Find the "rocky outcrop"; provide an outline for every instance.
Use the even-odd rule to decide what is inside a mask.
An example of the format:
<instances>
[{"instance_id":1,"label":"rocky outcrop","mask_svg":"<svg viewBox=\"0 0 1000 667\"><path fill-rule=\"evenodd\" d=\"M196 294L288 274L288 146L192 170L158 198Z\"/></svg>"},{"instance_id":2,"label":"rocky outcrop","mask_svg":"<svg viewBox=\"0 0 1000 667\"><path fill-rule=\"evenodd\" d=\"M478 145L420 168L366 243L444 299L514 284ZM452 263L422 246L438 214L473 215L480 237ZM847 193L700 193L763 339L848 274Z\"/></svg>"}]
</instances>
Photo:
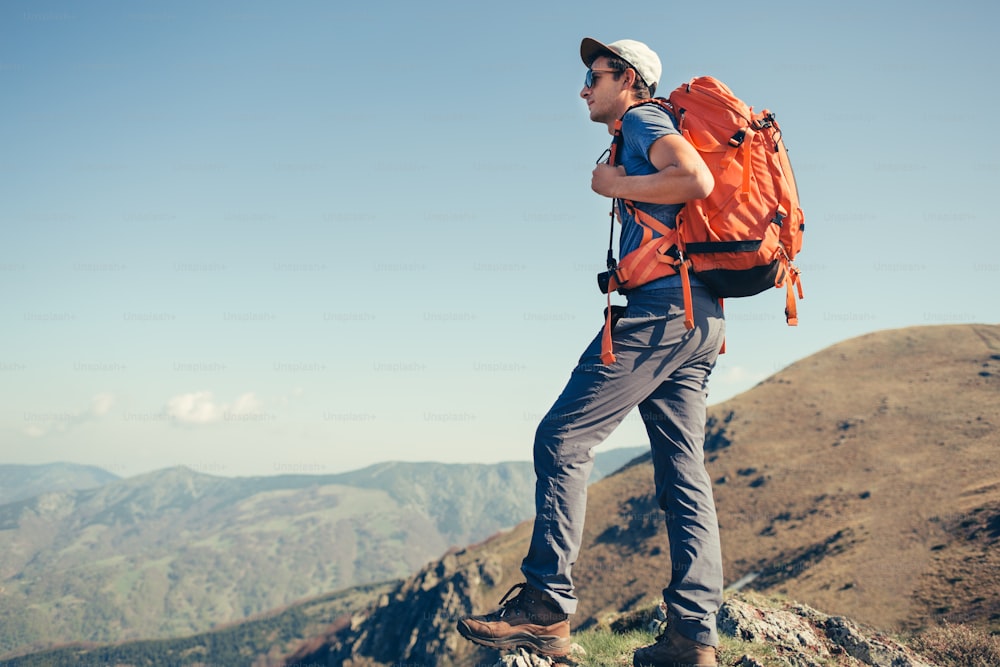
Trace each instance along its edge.
<instances>
[{"instance_id":1,"label":"rocky outcrop","mask_svg":"<svg viewBox=\"0 0 1000 667\"><path fill-rule=\"evenodd\" d=\"M365 612L336 620L325 635L304 646L286 660L285 665L299 667L367 667L414 664L444 667L473 664L494 667L559 667L563 665L586 664L585 651L576 645L568 660L553 661L522 650L501 654L476 646L462 639L455 630L455 620L489 604L482 596L504 579L503 567L498 559L469 559L466 550L446 555L385 595ZM741 592L729 597L716 618L720 633L737 641L727 643L725 664L746 667L934 667L932 663L884 633L869 628L841 616L827 615L804 604L776 601L751 592ZM597 625L608 632L649 631L656 633L663 629L667 614L662 606L617 615ZM621 656L627 664L629 656Z\"/></svg>"},{"instance_id":2,"label":"rocky outcrop","mask_svg":"<svg viewBox=\"0 0 1000 667\"><path fill-rule=\"evenodd\" d=\"M721 633L751 643L764 645L785 664L795 667L827 667L831 665L887 667L934 667L906 647L882 633L867 629L841 616L829 616L802 604L790 603L783 607L777 608L741 597L733 597L724 604L718 616L718 627ZM748 651L736 664L745 667L768 664Z\"/></svg>"},{"instance_id":3,"label":"rocky outcrop","mask_svg":"<svg viewBox=\"0 0 1000 667\"><path fill-rule=\"evenodd\" d=\"M734 645L740 647L736 655L720 655L720 663L737 667L774 667L779 664L795 667L935 667L907 647L877 631L865 628L843 617L826 615L805 605L790 602L780 607L773 601L738 595L726 601L719 612L717 625L720 633L737 640ZM490 667L560 667L585 661L585 652L576 645L576 651L566 661L555 661L520 650L503 655ZM651 614L636 614L624 615L611 624L609 628L662 630L667 613L662 606ZM627 664L629 656L622 656L620 664Z\"/></svg>"},{"instance_id":4,"label":"rocky outcrop","mask_svg":"<svg viewBox=\"0 0 1000 667\"><path fill-rule=\"evenodd\" d=\"M500 565L492 559L463 563L458 554L452 553L427 566L413 577L401 583L389 594L382 597L375 606L364 613L334 623L325 637L304 646L286 660L285 665L360 667L364 665L404 664L443 665L464 664L477 649L460 637L455 630L456 620L470 613L478 601L480 589L493 587L501 575Z\"/></svg>"},{"instance_id":5,"label":"rocky outcrop","mask_svg":"<svg viewBox=\"0 0 1000 667\"><path fill-rule=\"evenodd\" d=\"M520 649L503 655L493 667L572 667L581 663L586 657L586 652L577 644L573 644L569 656L557 659L540 656L524 649Z\"/></svg>"}]
</instances>

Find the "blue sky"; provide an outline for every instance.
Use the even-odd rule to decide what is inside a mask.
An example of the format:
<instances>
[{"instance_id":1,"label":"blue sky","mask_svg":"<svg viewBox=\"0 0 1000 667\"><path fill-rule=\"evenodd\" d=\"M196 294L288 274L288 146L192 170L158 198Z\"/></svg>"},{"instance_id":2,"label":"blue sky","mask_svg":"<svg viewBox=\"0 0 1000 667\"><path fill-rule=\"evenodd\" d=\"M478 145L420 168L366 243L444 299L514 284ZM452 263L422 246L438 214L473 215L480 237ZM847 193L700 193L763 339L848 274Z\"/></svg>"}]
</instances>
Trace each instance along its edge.
<instances>
[{"instance_id":1,"label":"blue sky","mask_svg":"<svg viewBox=\"0 0 1000 667\"><path fill-rule=\"evenodd\" d=\"M129 475L177 464L223 476L337 472L388 459L469 462L529 459L534 426L561 389L577 357L600 326L603 301L592 276L603 268L608 202L589 190L590 171L609 140L604 127L590 122L579 96L584 70L577 53L581 37L640 39L659 52L665 65L661 93L697 74L717 75L750 104L774 110L785 132L807 217L799 327L785 327L781 291L728 302L728 345L711 382L711 402L722 402L802 357L856 335L904 326L1000 321L1000 235L992 198L1000 173L1000 135L994 130L1000 57L993 32L1000 10L989 3L781 3L750 13L745 3L720 2L675 8L661 2L631 2L627 16L605 2L472 4L460 3L44 2L11 0L0 5L0 276L3 342L0 352L0 460L11 463L80 462ZM646 441L638 417L630 417L604 446L632 446Z\"/></svg>"}]
</instances>

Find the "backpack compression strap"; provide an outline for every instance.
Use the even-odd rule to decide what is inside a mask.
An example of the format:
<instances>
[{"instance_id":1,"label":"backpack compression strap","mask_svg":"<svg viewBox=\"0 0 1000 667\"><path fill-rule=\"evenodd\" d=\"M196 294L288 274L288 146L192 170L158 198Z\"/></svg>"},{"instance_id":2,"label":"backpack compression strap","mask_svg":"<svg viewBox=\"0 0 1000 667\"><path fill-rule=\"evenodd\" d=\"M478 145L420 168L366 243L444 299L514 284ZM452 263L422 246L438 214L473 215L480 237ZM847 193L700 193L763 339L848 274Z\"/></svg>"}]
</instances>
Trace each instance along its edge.
<instances>
[{"instance_id":1,"label":"backpack compression strap","mask_svg":"<svg viewBox=\"0 0 1000 667\"><path fill-rule=\"evenodd\" d=\"M804 298L803 290L800 278L800 270L791 263L782 251L781 259L785 266L786 278L786 305L785 309L786 321L789 326L797 326L798 322L797 314L796 291L799 299Z\"/></svg>"}]
</instances>

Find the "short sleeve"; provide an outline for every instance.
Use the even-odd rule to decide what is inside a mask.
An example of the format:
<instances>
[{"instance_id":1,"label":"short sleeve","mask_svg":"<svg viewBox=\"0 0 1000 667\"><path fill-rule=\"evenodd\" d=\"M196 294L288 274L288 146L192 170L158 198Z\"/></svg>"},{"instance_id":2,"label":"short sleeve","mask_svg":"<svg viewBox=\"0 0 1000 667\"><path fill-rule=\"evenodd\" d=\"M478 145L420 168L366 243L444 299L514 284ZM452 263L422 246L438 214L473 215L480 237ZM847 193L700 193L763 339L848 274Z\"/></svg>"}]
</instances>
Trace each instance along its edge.
<instances>
[{"instance_id":1,"label":"short sleeve","mask_svg":"<svg viewBox=\"0 0 1000 667\"><path fill-rule=\"evenodd\" d=\"M661 107L655 104L644 104L628 111L625 115L622 122L622 134L625 145L625 153L635 159L639 159L648 162L649 150L653 143L664 136L675 134L679 134L672 116ZM629 170L630 164L625 164L627 173L644 173L646 169L634 169L639 165L632 165L633 169Z\"/></svg>"}]
</instances>

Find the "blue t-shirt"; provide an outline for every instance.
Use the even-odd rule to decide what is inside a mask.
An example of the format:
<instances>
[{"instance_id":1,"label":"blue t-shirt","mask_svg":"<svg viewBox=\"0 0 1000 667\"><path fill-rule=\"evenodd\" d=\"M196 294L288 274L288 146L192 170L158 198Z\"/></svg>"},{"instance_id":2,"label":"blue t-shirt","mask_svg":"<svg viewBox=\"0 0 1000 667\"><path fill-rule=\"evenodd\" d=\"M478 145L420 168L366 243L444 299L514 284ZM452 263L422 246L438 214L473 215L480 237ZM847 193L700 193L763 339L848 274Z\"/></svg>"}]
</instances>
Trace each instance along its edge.
<instances>
[{"instance_id":1,"label":"blue t-shirt","mask_svg":"<svg viewBox=\"0 0 1000 667\"><path fill-rule=\"evenodd\" d=\"M628 111L622 119L622 132L623 142L619 151L618 164L623 166L627 175L645 175L658 171L648 158L649 149L656 140L671 134L680 134L671 115L657 104L644 104ZM641 242L644 228L627 212L623 203L618 201L619 220L622 224L619 241L619 257L623 257L637 248ZM672 228L675 227L677 215L683 207L683 203L666 205L635 202L636 207ZM681 286L679 275L670 275L636 288L642 290Z\"/></svg>"}]
</instances>

